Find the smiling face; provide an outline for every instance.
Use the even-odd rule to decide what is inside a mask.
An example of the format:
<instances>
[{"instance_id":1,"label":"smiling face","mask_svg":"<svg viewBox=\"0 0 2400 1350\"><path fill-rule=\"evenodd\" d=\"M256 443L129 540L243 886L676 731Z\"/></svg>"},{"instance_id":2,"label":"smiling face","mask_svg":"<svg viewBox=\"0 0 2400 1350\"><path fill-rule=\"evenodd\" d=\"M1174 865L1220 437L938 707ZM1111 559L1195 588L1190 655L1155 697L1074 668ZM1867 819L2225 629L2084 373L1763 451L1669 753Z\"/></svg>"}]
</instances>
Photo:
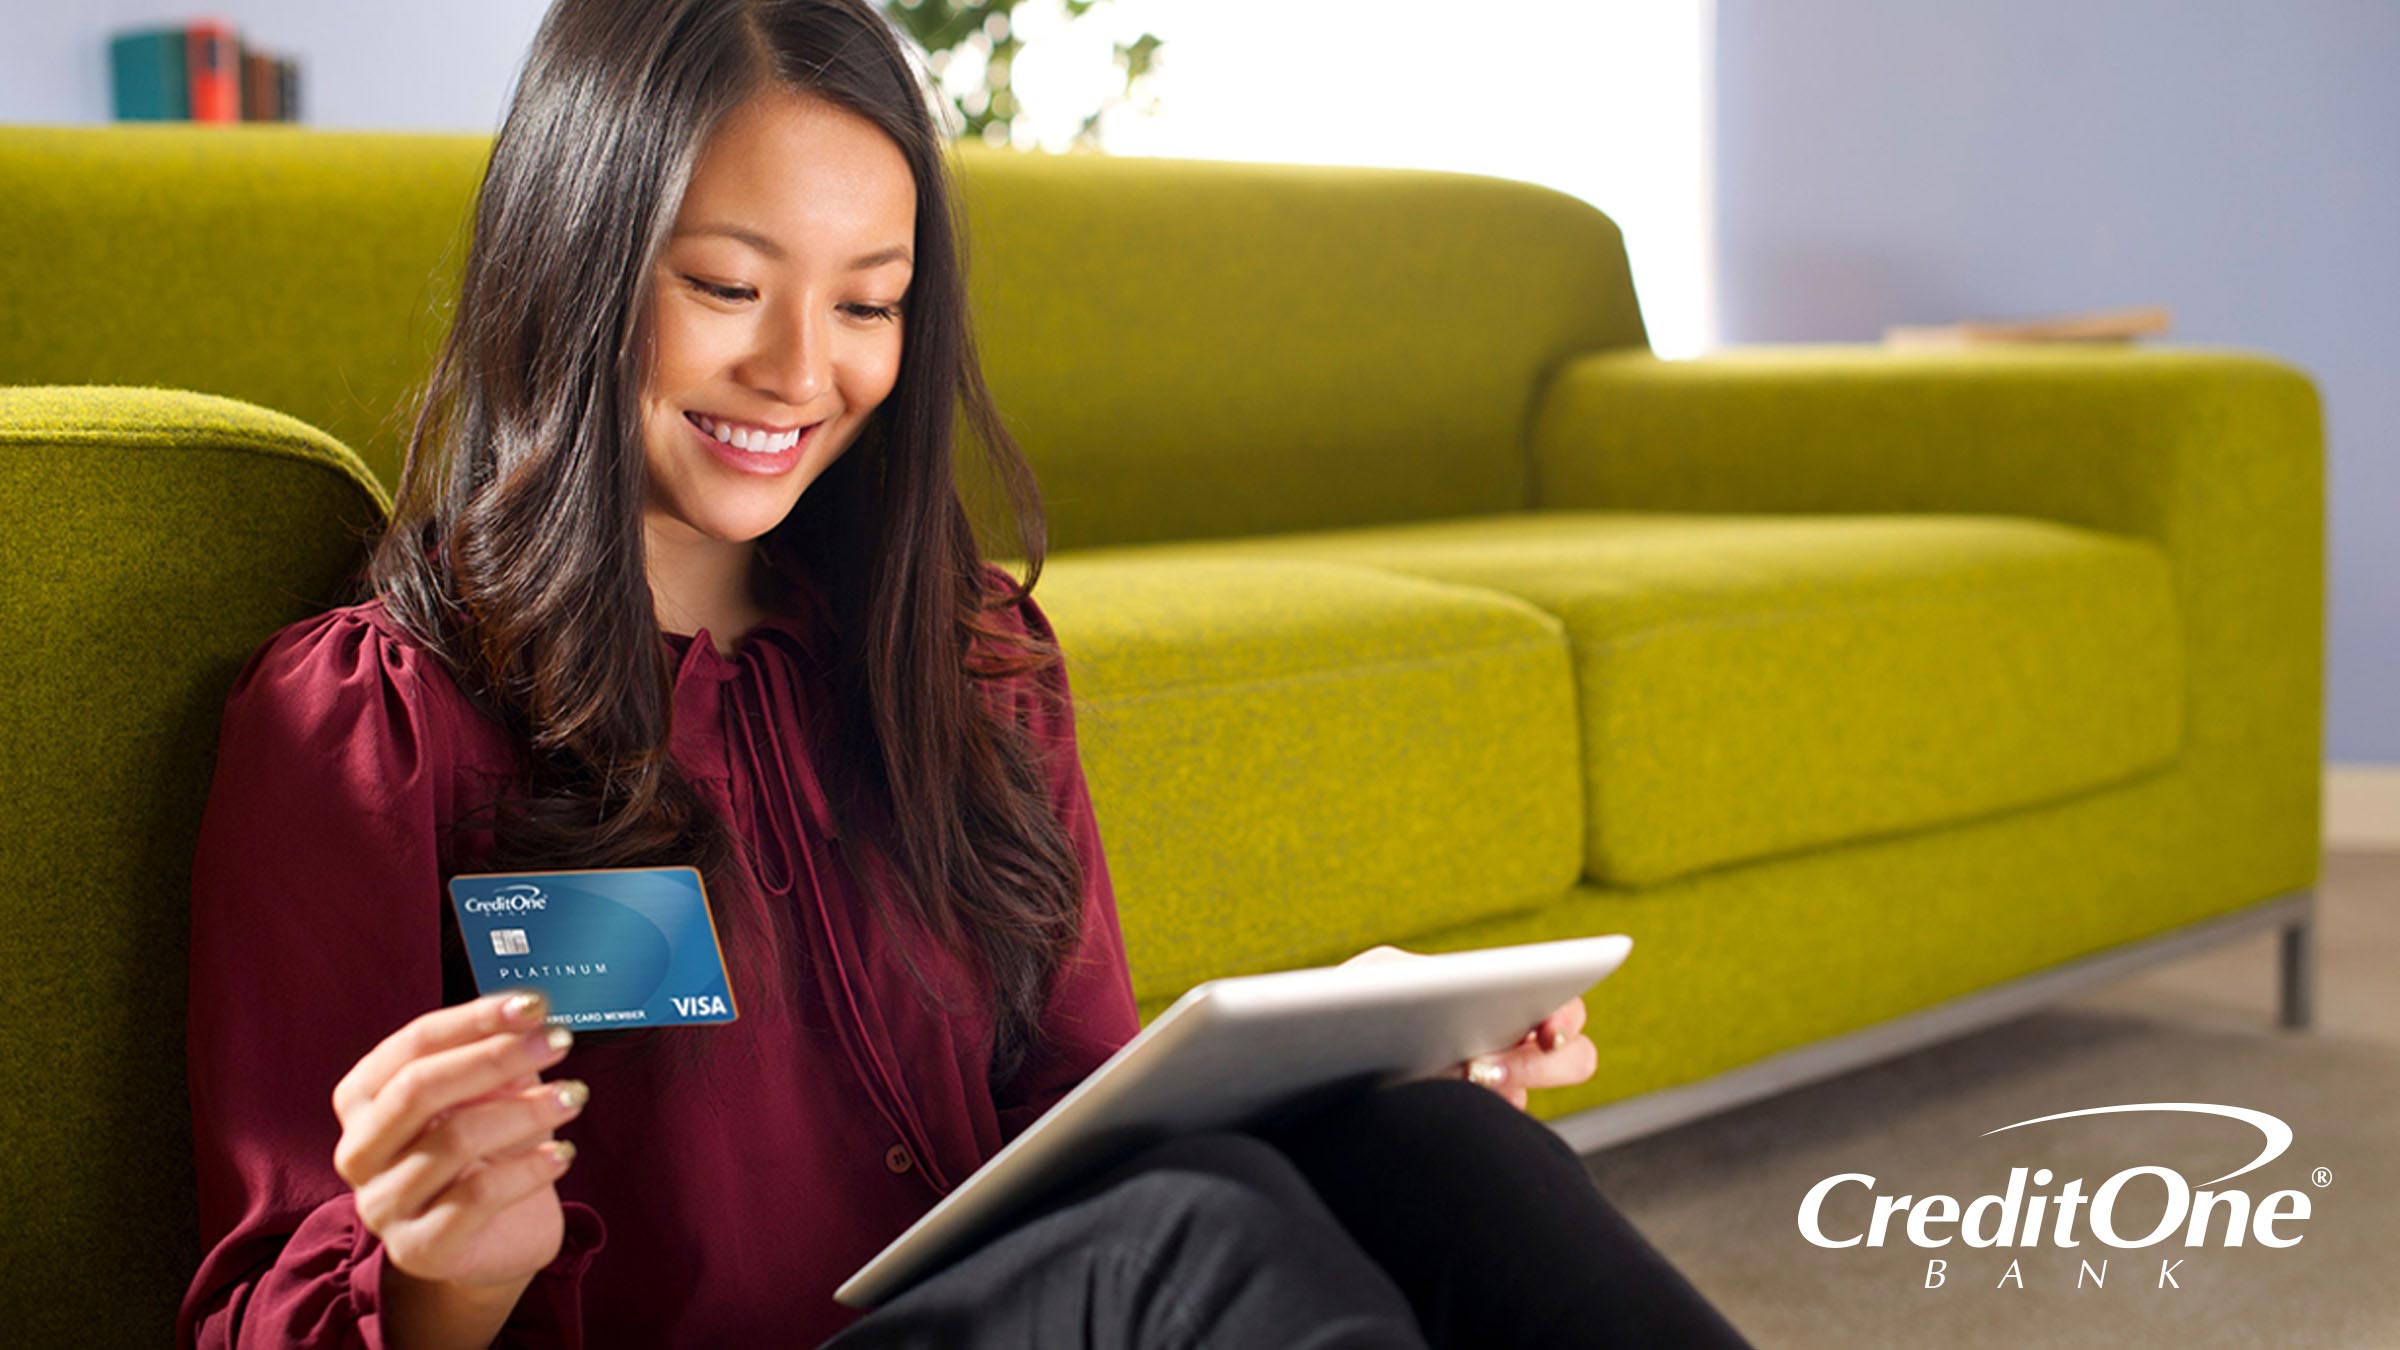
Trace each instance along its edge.
<instances>
[{"instance_id":1,"label":"smiling face","mask_svg":"<svg viewBox=\"0 0 2400 1350\"><path fill-rule=\"evenodd\" d=\"M754 97L726 115L705 146L653 275L651 363L640 405L649 488L643 517L654 571L731 547L741 551L787 516L809 484L842 454L895 384L902 354L902 302L910 281L916 188L902 151L872 123L831 103L777 88Z\"/></svg>"}]
</instances>

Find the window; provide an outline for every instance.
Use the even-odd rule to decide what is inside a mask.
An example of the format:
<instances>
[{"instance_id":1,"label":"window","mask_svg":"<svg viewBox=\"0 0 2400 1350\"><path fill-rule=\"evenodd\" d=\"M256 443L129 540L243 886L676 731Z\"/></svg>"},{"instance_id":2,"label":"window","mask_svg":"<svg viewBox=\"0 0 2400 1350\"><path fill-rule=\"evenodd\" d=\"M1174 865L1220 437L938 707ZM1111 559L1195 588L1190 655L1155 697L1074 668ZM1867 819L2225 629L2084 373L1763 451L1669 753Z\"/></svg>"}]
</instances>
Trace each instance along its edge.
<instances>
[{"instance_id":1,"label":"window","mask_svg":"<svg viewBox=\"0 0 2400 1350\"><path fill-rule=\"evenodd\" d=\"M1663 357L1690 356L1716 345L1709 163L1713 0L1388 0L1367 6L1311 0L1118 0L1070 23L1052 0L1025 0L1015 22L1024 46L1010 72L1021 107L1016 142L1060 148L1109 90L1113 43L1150 32L1164 43L1147 87L1149 106L1114 106L1099 124L1103 145L1118 154L1431 168L1490 174L1544 184L1599 205L1622 227L1653 348Z\"/></svg>"}]
</instances>

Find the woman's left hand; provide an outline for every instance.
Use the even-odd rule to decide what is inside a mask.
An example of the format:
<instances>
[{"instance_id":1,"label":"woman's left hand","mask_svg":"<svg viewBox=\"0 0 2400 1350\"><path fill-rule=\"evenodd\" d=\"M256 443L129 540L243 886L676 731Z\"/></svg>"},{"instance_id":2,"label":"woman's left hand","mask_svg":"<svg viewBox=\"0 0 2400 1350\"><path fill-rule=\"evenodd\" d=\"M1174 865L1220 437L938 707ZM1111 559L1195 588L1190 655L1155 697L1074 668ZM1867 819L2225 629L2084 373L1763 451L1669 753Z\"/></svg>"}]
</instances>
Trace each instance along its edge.
<instances>
[{"instance_id":1,"label":"woman's left hand","mask_svg":"<svg viewBox=\"0 0 2400 1350\"><path fill-rule=\"evenodd\" d=\"M1447 1073L1489 1087L1520 1110L1526 1109L1530 1088L1566 1086L1587 1081L1597 1070L1597 1049L1591 1040L1582 1034L1587 1012L1580 996L1550 1013L1515 1046L1454 1065ZM1348 959L1343 964L1420 958L1424 955L1381 944Z\"/></svg>"}]
</instances>

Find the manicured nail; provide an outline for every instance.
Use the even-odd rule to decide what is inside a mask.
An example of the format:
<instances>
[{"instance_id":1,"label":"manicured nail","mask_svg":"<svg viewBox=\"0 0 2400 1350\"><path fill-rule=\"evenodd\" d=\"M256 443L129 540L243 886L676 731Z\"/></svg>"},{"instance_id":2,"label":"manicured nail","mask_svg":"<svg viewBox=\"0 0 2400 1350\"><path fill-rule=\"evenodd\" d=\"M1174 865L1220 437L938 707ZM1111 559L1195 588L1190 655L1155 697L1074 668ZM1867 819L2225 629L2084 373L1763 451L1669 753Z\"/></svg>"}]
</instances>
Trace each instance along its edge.
<instances>
[{"instance_id":1,"label":"manicured nail","mask_svg":"<svg viewBox=\"0 0 2400 1350\"><path fill-rule=\"evenodd\" d=\"M558 1108L564 1111L573 1111L582 1107L589 1099L589 1089L587 1084L580 1080L564 1080L555 1086L553 1093Z\"/></svg>"},{"instance_id":2,"label":"manicured nail","mask_svg":"<svg viewBox=\"0 0 2400 1350\"><path fill-rule=\"evenodd\" d=\"M567 1140L556 1140L544 1145L549 1151L554 1166L562 1171L571 1163L577 1152L575 1144Z\"/></svg>"},{"instance_id":3,"label":"manicured nail","mask_svg":"<svg viewBox=\"0 0 2400 1350\"><path fill-rule=\"evenodd\" d=\"M562 1026L551 1026L546 1033L547 1046L554 1051L566 1051L573 1043L573 1033L569 1028Z\"/></svg>"},{"instance_id":4,"label":"manicured nail","mask_svg":"<svg viewBox=\"0 0 2400 1350\"><path fill-rule=\"evenodd\" d=\"M547 999L539 993L530 991L510 996L503 1004L504 1015L513 1020L528 1023L538 1022L547 1010Z\"/></svg>"}]
</instances>

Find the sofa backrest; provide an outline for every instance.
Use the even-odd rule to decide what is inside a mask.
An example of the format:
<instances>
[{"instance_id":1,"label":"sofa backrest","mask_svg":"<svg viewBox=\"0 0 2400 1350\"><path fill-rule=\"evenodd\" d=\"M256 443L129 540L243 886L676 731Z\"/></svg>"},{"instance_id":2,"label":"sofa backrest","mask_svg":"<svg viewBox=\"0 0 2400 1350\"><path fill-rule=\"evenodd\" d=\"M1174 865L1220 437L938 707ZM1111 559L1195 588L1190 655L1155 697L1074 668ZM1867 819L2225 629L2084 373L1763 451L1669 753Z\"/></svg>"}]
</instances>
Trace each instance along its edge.
<instances>
[{"instance_id":1,"label":"sofa backrest","mask_svg":"<svg viewBox=\"0 0 2400 1350\"><path fill-rule=\"evenodd\" d=\"M1043 482L1055 548L1319 528L1517 509L1530 504L1526 423L1549 369L1578 352L1646 343L1619 230L1598 210L1547 188L1454 174L1022 154L974 148L961 153L970 229L970 275L984 360L1005 417ZM0 384L145 384L231 396L299 417L355 449L387 486L395 484L412 388L423 378L450 311L489 136L325 131L275 126L0 127Z\"/></svg>"},{"instance_id":2,"label":"sofa backrest","mask_svg":"<svg viewBox=\"0 0 2400 1350\"><path fill-rule=\"evenodd\" d=\"M326 133L288 125L205 126L164 123L87 128L0 127L0 288L8 313L0 327L0 385L148 385L238 398L307 421L358 452L388 487L396 481L408 390L427 373L455 293L473 192L489 147L489 136Z\"/></svg>"},{"instance_id":3,"label":"sofa backrest","mask_svg":"<svg viewBox=\"0 0 2400 1350\"><path fill-rule=\"evenodd\" d=\"M1598 209L1546 188L1466 175L996 153L966 159L972 273L985 365L1002 410L1036 466L1061 548L1325 528L1524 509L1531 504L1527 431L1534 402L1553 366L1582 351L1646 344L1618 230Z\"/></svg>"}]
</instances>

